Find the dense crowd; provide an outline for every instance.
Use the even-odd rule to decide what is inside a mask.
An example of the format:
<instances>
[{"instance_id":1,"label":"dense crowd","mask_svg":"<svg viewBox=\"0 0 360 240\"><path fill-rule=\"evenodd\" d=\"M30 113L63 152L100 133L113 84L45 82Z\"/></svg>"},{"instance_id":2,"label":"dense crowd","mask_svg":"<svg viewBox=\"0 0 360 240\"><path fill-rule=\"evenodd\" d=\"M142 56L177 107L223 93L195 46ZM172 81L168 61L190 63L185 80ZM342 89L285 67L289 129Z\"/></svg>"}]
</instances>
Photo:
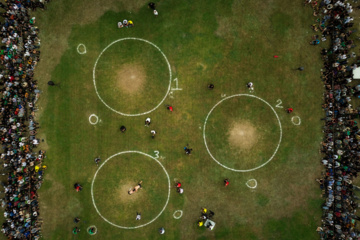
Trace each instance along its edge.
<instances>
[{"instance_id":1,"label":"dense crowd","mask_svg":"<svg viewBox=\"0 0 360 240\"><path fill-rule=\"evenodd\" d=\"M326 114L324 118L324 138L321 148L323 158L321 162L325 168L323 176L318 181L324 198L322 224L317 229L322 239L360 239L360 232L356 227L356 223L360 218L356 214L357 209L360 198L360 189L352 183L360 170L360 130L358 126L359 108L353 107L351 101L360 95L360 85L352 87L353 70L357 68L358 59L353 51L354 41L350 38L355 31L353 27L353 18L349 15L354 11L352 6L347 0L331 0L315 1L307 0L305 3L313 7L317 22L311 27L316 33L310 44L316 45L329 39L325 44L329 47L320 50L324 63L321 73L325 88L323 109Z\"/></svg>"},{"instance_id":2,"label":"dense crowd","mask_svg":"<svg viewBox=\"0 0 360 240\"><path fill-rule=\"evenodd\" d=\"M40 50L40 41L34 19L29 16L29 10L44 9L46 0L7 0L6 4L0 3L0 10L3 18L0 31L1 37L0 57L1 121L0 129L2 149L1 159L6 177L1 183L4 188L4 196L1 202L4 212L5 221L1 230L9 239L39 239L41 226L37 190L42 186L43 174L46 167L43 163L45 156L45 152L36 148L41 139L36 138L38 124L35 119L36 103L40 93L34 75L34 70L39 60ZM318 181L324 197L322 225L317 229L322 239L360 239L360 232L356 227L356 221L360 219L356 214L357 209L360 198L360 188L352 183L360 170L360 131L357 120L360 110L353 107L351 99L360 97L360 85L352 86L352 71L357 68L358 59L352 50L355 46L350 37L355 30L351 29L353 25L353 19L350 15L353 11L351 4L345 0L306 0L306 4L311 5L318 22L311 26L315 34L309 44L316 45L326 41L330 46L321 51L324 62L322 77L325 87L324 101L323 108L326 114L324 128L324 139L321 150L324 156L321 162L325 167L324 175ZM192 149L186 147L184 151L188 150L190 155Z\"/></svg>"},{"instance_id":3,"label":"dense crowd","mask_svg":"<svg viewBox=\"0 0 360 240\"><path fill-rule=\"evenodd\" d=\"M4 189L1 200L4 213L5 221L2 225L1 231L10 239L39 239L41 222L39 218L39 208L37 191L42 185L44 171L46 167L43 163L45 156L45 152L36 148L40 141L36 136L38 125L35 118L35 113L37 109L35 105L38 99L40 92L37 86L37 82L34 78L34 70L39 60L40 39L38 37L38 30L35 25L35 18L29 16L29 11L45 7L44 0L7 0L5 4L0 3L0 11L2 16L0 32L1 36L0 59L1 63L0 74L0 87L1 91L0 110L1 119L0 131L2 148L1 159L3 166L3 175L8 176L0 182Z\"/></svg>"}]
</instances>

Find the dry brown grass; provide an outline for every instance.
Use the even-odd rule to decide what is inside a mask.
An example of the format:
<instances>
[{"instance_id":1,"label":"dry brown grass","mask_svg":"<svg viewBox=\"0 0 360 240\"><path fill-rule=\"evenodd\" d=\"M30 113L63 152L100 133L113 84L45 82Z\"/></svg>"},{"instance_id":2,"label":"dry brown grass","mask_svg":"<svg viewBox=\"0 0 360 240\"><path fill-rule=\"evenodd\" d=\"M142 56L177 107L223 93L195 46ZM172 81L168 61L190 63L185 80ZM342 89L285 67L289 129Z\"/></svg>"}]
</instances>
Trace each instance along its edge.
<instances>
[{"instance_id":1,"label":"dry brown grass","mask_svg":"<svg viewBox=\"0 0 360 240\"><path fill-rule=\"evenodd\" d=\"M129 182L125 184L121 183L121 184L113 193L112 199L116 199L118 201L122 203L129 203L141 200L141 201L146 198L146 191L143 190L145 189L140 189L136 192L130 195L128 193L129 190L134 189L132 188L136 185L132 182Z\"/></svg>"},{"instance_id":2,"label":"dry brown grass","mask_svg":"<svg viewBox=\"0 0 360 240\"><path fill-rule=\"evenodd\" d=\"M124 64L117 70L115 74L116 78L115 86L123 93L128 94L132 94L140 92L143 88L144 85L146 81L146 73L144 67L140 64Z\"/></svg>"},{"instance_id":3,"label":"dry brown grass","mask_svg":"<svg viewBox=\"0 0 360 240\"><path fill-rule=\"evenodd\" d=\"M241 121L235 122L233 123L229 130L229 135L228 140L231 146L235 149L249 149L253 147L257 142L259 138L259 134L260 134L251 122L247 121L243 121L239 120Z\"/></svg>"},{"instance_id":4,"label":"dry brown grass","mask_svg":"<svg viewBox=\"0 0 360 240\"><path fill-rule=\"evenodd\" d=\"M47 82L51 80L51 75L56 66L58 65L63 54L68 48L68 39L74 25L82 25L91 23L97 20L106 12L110 10L115 11L127 11L136 12L141 7L145 5L148 2L144 0L127 1L123 0L98 0L76 1L66 0L64 1L53 1L49 4L46 12L40 11L34 12L29 14L35 16L37 20L36 23L40 30L41 48L41 59L47 59L39 62L36 68L35 74L35 78L39 80L39 85L42 89L46 88ZM41 115L42 109L46 109L46 92L44 92L41 97L38 104L43 107L36 113ZM57 5L65 5L72 11L66 11L64 8ZM120 3L122 7L118 7ZM55 31L56 35L53 34Z\"/></svg>"}]
</instances>

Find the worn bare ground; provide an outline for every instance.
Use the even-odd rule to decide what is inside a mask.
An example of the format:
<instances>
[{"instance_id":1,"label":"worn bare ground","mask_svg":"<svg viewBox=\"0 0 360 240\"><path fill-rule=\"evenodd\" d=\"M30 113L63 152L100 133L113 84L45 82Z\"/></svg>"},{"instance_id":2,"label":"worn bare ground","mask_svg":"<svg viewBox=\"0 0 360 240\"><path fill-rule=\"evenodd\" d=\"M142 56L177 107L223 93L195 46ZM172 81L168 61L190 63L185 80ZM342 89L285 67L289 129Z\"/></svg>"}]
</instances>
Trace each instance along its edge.
<instances>
[{"instance_id":1,"label":"worn bare ground","mask_svg":"<svg viewBox=\"0 0 360 240\"><path fill-rule=\"evenodd\" d=\"M139 64L124 64L116 71L115 78L116 76L115 82L116 80L115 85L121 92L129 94L133 94L138 92L142 90L145 82L146 82L146 74L145 70L143 66Z\"/></svg>"},{"instance_id":2,"label":"worn bare ground","mask_svg":"<svg viewBox=\"0 0 360 240\"><path fill-rule=\"evenodd\" d=\"M229 134L228 140L230 144L231 147L236 148L245 149L249 149L251 148L258 142L260 133L258 132L256 127L251 123L247 121L245 121L239 120L241 121L234 122L230 128L229 131L228 136Z\"/></svg>"},{"instance_id":3,"label":"worn bare ground","mask_svg":"<svg viewBox=\"0 0 360 240\"><path fill-rule=\"evenodd\" d=\"M123 183L121 183L114 192L114 197L113 195L115 202L117 198L117 200L122 203L129 203L137 201L140 201L145 198L146 192L142 190L144 190L145 189L140 189L136 192L130 195L129 196L128 191L132 189L136 184L132 182L129 182L125 184Z\"/></svg>"},{"instance_id":4,"label":"worn bare ground","mask_svg":"<svg viewBox=\"0 0 360 240\"><path fill-rule=\"evenodd\" d=\"M37 20L37 25L40 29L41 49L41 59L46 59L46 61L40 61L35 70L35 78L39 80L40 89L46 89L46 83L51 80L51 75L56 66L59 64L61 57L68 47L68 38L74 25L80 24L81 25L89 24L97 20L106 12L110 10L115 11L128 11L135 12L148 2L144 0L127 1L123 0L89 0L85 1L52 1L48 5L48 9L45 11L30 12L30 16L35 16ZM36 115L39 116L46 107L47 92L45 90L37 103L41 108ZM47 15L52 17L47 19L42 15ZM122 3L120 9L116 3Z\"/></svg>"}]
</instances>

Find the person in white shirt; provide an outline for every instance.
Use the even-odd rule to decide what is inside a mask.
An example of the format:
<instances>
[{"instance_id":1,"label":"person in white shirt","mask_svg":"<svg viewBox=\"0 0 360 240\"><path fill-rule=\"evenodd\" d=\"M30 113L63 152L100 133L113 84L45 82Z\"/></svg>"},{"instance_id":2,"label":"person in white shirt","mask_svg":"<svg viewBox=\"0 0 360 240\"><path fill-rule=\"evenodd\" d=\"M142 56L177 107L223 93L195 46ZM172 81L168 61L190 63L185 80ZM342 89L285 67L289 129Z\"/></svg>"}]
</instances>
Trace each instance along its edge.
<instances>
[{"instance_id":1,"label":"person in white shirt","mask_svg":"<svg viewBox=\"0 0 360 240\"><path fill-rule=\"evenodd\" d=\"M151 122L151 119L150 118L146 118L145 122L145 126L149 126Z\"/></svg>"},{"instance_id":2,"label":"person in white shirt","mask_svg":"<svg viewBox=\"0 0 360 240\"><path fill-rule=\"evenodd\" d=\"M160 234L164 234L165 233L165 229L163 227L159 229L159 232Z\"/></svg>"},{"instance_id":3,"label":"person in white shirt","mask_svg":"<svg viewBox=\"0 0 360 240\"><path fill-rule=\"evenodd\" d=\"M152 138L155 138L156 132L155 130L151 130Z\"/></svg>"}]
</instances>

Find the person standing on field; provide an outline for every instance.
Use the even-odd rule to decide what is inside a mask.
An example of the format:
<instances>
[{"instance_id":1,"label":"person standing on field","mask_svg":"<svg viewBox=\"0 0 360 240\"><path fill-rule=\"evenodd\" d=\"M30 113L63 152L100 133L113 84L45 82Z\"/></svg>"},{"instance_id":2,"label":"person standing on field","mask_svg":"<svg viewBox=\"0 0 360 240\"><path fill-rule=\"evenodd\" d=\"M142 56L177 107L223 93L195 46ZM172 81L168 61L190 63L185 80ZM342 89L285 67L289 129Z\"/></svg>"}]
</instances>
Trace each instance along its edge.
<instances>
[{"instance_id":1,"label":"person standing on field","mask_svg":"<svg viewBox=\"0 0 360 240\"><path fill-rule=\"evenodd\" d=\"M151 121L151 119L150 118L146 118L145 122L145 126L149 127L148 126L150 125Z\"/></svg>"},{"instance_id":2,"label":"person standing on field","mask_svg":"<svg viewBox=\"0 0 360 240\"><path fill-rule=\"evenodd\" d=\"M151 130L152 137L154 140L156 133L156 131L155 130Z\"/></svg>"}]
</instances>

